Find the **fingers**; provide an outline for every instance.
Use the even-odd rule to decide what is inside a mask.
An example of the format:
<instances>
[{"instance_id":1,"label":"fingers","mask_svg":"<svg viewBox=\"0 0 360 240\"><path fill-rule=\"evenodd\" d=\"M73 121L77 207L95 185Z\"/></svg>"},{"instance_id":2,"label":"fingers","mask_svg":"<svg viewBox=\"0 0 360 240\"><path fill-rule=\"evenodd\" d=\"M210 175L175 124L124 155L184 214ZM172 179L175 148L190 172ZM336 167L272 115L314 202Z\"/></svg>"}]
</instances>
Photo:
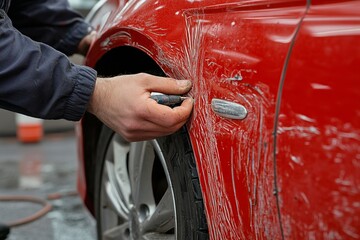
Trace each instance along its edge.
<instances>
[{"instance_id":1,"label":"fingers","mask_svg":"<svg viewBox=\"0 0 360 240\"><path fill-rule=\"evenodd\" d=\"M130 142L138 141L142 141L152 139L159 137L166 136L171 134L175 132L184 125L180 125L176 130L170 131L169 130L165 131L142 131L138 130L134 131L122 132L121 134L124 139Z\"/></svg>"},{"instance_id":2,"label":"fingers","mask_svg":"<svg viewBox=\"0 0 360 240\"><path fill-rule=\"evenodd\" d=\"M145 81L145 86L149 92L158 92L162 93L169 94L181 95L186 93L191 89L192 85L191 81L187 80L177 80L170 78L165 77L161 77L145 74L141 74L140 78L141 77L143 77Z\"/></svg>"},{"instance_id":3,"label":"fingers","mask_svg":"<svg viewBox=\"0 0 360 240\"><path fill-rule=\"evenodd\" d=\"M172 126L176 126L185 124L190 115L192 111L193 105L193 99L191 98L187 98L189 99L184 100L181 105L173 108L159 104L158 104L154 101L150 99L149 100L147 112L150 121L160 126L168 128Z\"/></svg>"},{"instance_id":4,"label":"fingers","mask_svg":"<svg viewBox=\"0 0 360 240\"><path fill-rule=\"evenodd\" d=\"M91 44L95 39L96 35L96 31L92 31L81 40L79 44L77 49L77 53L78 53L84 56L86 55L89 48Z\"/></svg>"},{"instance_id":5,"label":"fingers","mask_svg":"<svg viewBox=\"0 0 360 240\"><path fill-rule=\"evenodd\" d=\"M161 105L150 99L150 100L143 108L133 109L138 115L138 120L133 122L133 119L128 119L130 120L125 122L123 127L118 129L122 134L125 139L129 141L135 141L151 139L162 136L168 135L174 133L186 123L189 116L192 110L193 104L193 99L187 99L181 104L183 105L173 108L173 109L167 106Z\"/></svg>"},{"instance_id":6,"label":"fingers","mask_svg":"<svg viewBox=\"0 0 360 240\"><path fill-rule=\"evenodd\" d=\"M135 75L125 75L107 79L98 78L94 91L89 103L88 111L94 114L105 124L120 134L129 141L135 141L151 139L173 133L185 124L192 111L193 105L193 99L189 98L183 101L181 105L173 108L159 104L150 97L150 92L156 91L168 94L183 94L190 90L191 86L191 81L177 81L173 79L153 76L146 74L137 74Z\"/></svg>"},{"instance_id":7,"label":"fingers","mask_svg":"<svg viewBox=\"0 0 360 240\"><path fill-rule=\"evenodd\" d=\"M175 124L170 124L166 122L160 122L160 124L155 123L151 121L142 119L135 122L129 119L129 121L123 123L123 125L117 125L109 126L114 130L122 135L126 140L131 142L134 141L146 140L168 135L175 132L183 126L187 122L185 121L176 122Z\"/></svg>"}]
</instances>

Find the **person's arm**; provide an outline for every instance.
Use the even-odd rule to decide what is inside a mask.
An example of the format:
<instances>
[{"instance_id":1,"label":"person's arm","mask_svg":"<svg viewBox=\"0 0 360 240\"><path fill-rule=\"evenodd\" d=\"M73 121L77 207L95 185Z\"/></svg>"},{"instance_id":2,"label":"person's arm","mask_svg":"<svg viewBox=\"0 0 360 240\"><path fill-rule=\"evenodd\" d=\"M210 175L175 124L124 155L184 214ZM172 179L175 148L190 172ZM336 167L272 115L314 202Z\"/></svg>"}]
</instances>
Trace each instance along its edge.
<instances>
[{"instance_id":1,"label":"person's arm","mask_svg":"<svg viewBox=\"0 0 360 240\"><path fill-rule=\"evenodd\" d=\"M126 75L106 79L98 78L96 82L96 71L88 67L71 64L66 56L46 45L34 41L23 35L12 26L10 20L4 11L0 9L0 107L6 109L35 117L47 119L56 119L79 120L87 110L95 115L105 124L120 134L129 141L138 141L171 134L181 127L187 120L192 110L193 100L189 98L178 107L172 108L158 104L150 96L150 92L162 92L168 94L184 94L190 90L192 82L185 80L176 80L169 78L158 77L146 74Z\"/></svg>"},{"instance_id":2,"label":"person's arm","mask_svg":"<svg viewBox=\"0 0 360 240\"><path fill-rule=\"evenodd\" d=\"M76 52L85 53L87 49L79 49L79 44L82 39L91 32L92 29L88 23L84 22L83 18L69 7L67 0L12 0L8 14L12 21L15 28L32 39L39 42L45 43L66 54L66 55L70 55Z\"/></svg>"},{"instance_id":3,"label":"person's arm","mask_svg":"<svg viewBox=\"0 0 360 240\"><path fill-rule=\"evenodd\" d=\"M86 110L89 100L94 88L96 77L96 71L88 67L76 65L72 64L65 55L44 44L36 42L25 36L15 29L12 25L10 20L4 11L0 9L0 107L6 109L32 116L47 119L64 119L76 121L82 117Z\"/></svg>"}]
</instances>

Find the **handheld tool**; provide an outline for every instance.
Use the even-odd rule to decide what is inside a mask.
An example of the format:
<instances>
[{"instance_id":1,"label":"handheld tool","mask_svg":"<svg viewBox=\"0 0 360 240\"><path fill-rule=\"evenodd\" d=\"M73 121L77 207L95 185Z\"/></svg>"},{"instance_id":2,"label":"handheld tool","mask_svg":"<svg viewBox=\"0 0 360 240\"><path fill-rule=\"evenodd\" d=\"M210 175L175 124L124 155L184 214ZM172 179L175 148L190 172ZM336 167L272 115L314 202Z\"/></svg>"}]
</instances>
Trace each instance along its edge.
<instances>
[{"instance_id":1,"label":"handheld tool","mask_svg":"<svg viewBox=\"0 0 360 240\"><path fill-rule=\"evenodd\" d=\"M189 97L184 97L176 95L168 95L156 93L157 94L152 94L151 97L153 99L159 104L170 106L175 105L182 102L183 101Z\"/></svg>"}]
</instances>

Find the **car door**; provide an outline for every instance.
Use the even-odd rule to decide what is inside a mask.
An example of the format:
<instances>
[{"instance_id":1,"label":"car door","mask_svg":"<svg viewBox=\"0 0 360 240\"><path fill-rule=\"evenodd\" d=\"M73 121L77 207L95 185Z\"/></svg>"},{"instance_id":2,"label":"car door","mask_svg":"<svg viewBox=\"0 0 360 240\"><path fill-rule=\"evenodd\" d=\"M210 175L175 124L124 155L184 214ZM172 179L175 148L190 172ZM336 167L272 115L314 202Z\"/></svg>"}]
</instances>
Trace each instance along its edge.
<instances>
[{"instance_id":1,"label":"car door","mask_svg":"<svg viewBox=\"0 0 360 240\"><path fill-rule=\"evenodd\" d=\"M279 239L282 234L279 219L276 180L276 170L274 138L275 111L279 92L279 84L284 75L289 52L306 8L306 1L237 1L237 2L222 4L189 10L185 13L187 33L186 37L188 62L194 84L191 94L195 97L194 115L188 126L199 170L210 227L212 239L243 239L260 238ZM247 112L245 119L232 119L241 112Z\"/></svg>"},{"instance_id":2,"label":"car door","mask_svg":"<svg viewBox=\"0 0 360 240\"><path fill-rule=\"evenodd\" d=\"M236 0L180 1L176 3L164 1L130 1L119 13L113 10L119 7L112 1L108 2L111 13L106 13L106 9L98 14L99 22L106 18L107 24L99 24L98 30L103 34L94 44L87 59L87 65L94 66L98 58L112 48L124 46L135 47L147 53L162 69L168 76L180 79L186 78L193 80L193 87L189 95L193 96L195 100L193 113L187 127L196 160L201 186L201 192L203 196L211 239L246 239L257 238L280 239L283 234L279 210L282 204L278 197L276 154L278 150L274 144L276 116L276 109L281 91L280 84L285 77L286 67L296 35L306 10L306 0Z\"/></svg>"},{"instance_id":3,"label":"car door","mask_svg":"<svg viewBox=\"0 0 360 240\"><path fill-rule=\"evenodd\" d=\"M359 69L360 63L360 1L318 1L314 0L304 19L292 52L284 83L282 100L277 131L277 143L278 183L280 191L279 197L281 216L283 224L284 234L287 239L355 239L360 237L360 101L360 92L359 87L360 73Z\"/></svg>"}]
</instances>

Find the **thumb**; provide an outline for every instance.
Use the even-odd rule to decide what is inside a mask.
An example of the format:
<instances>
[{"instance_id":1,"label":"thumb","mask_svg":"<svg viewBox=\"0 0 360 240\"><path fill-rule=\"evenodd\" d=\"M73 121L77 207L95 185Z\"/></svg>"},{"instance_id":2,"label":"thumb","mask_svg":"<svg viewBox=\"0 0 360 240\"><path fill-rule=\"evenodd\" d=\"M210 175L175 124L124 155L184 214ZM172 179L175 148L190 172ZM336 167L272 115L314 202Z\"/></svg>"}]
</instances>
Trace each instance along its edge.
<instances>
[{"instance_id":1,"label":"thumb","mask_svg":"<svg viewBox=\"0 0 360 240\"><path fill-rule=\"evenodd\" d=\"M151 76L149 80L148 78L147 85L147 90L151 92L158 92L166 94L174 94L178 95L186 93L190 90L192 86L192 82L188 80L177 80L170 78Z\"/></svg>"}]
</instances>

